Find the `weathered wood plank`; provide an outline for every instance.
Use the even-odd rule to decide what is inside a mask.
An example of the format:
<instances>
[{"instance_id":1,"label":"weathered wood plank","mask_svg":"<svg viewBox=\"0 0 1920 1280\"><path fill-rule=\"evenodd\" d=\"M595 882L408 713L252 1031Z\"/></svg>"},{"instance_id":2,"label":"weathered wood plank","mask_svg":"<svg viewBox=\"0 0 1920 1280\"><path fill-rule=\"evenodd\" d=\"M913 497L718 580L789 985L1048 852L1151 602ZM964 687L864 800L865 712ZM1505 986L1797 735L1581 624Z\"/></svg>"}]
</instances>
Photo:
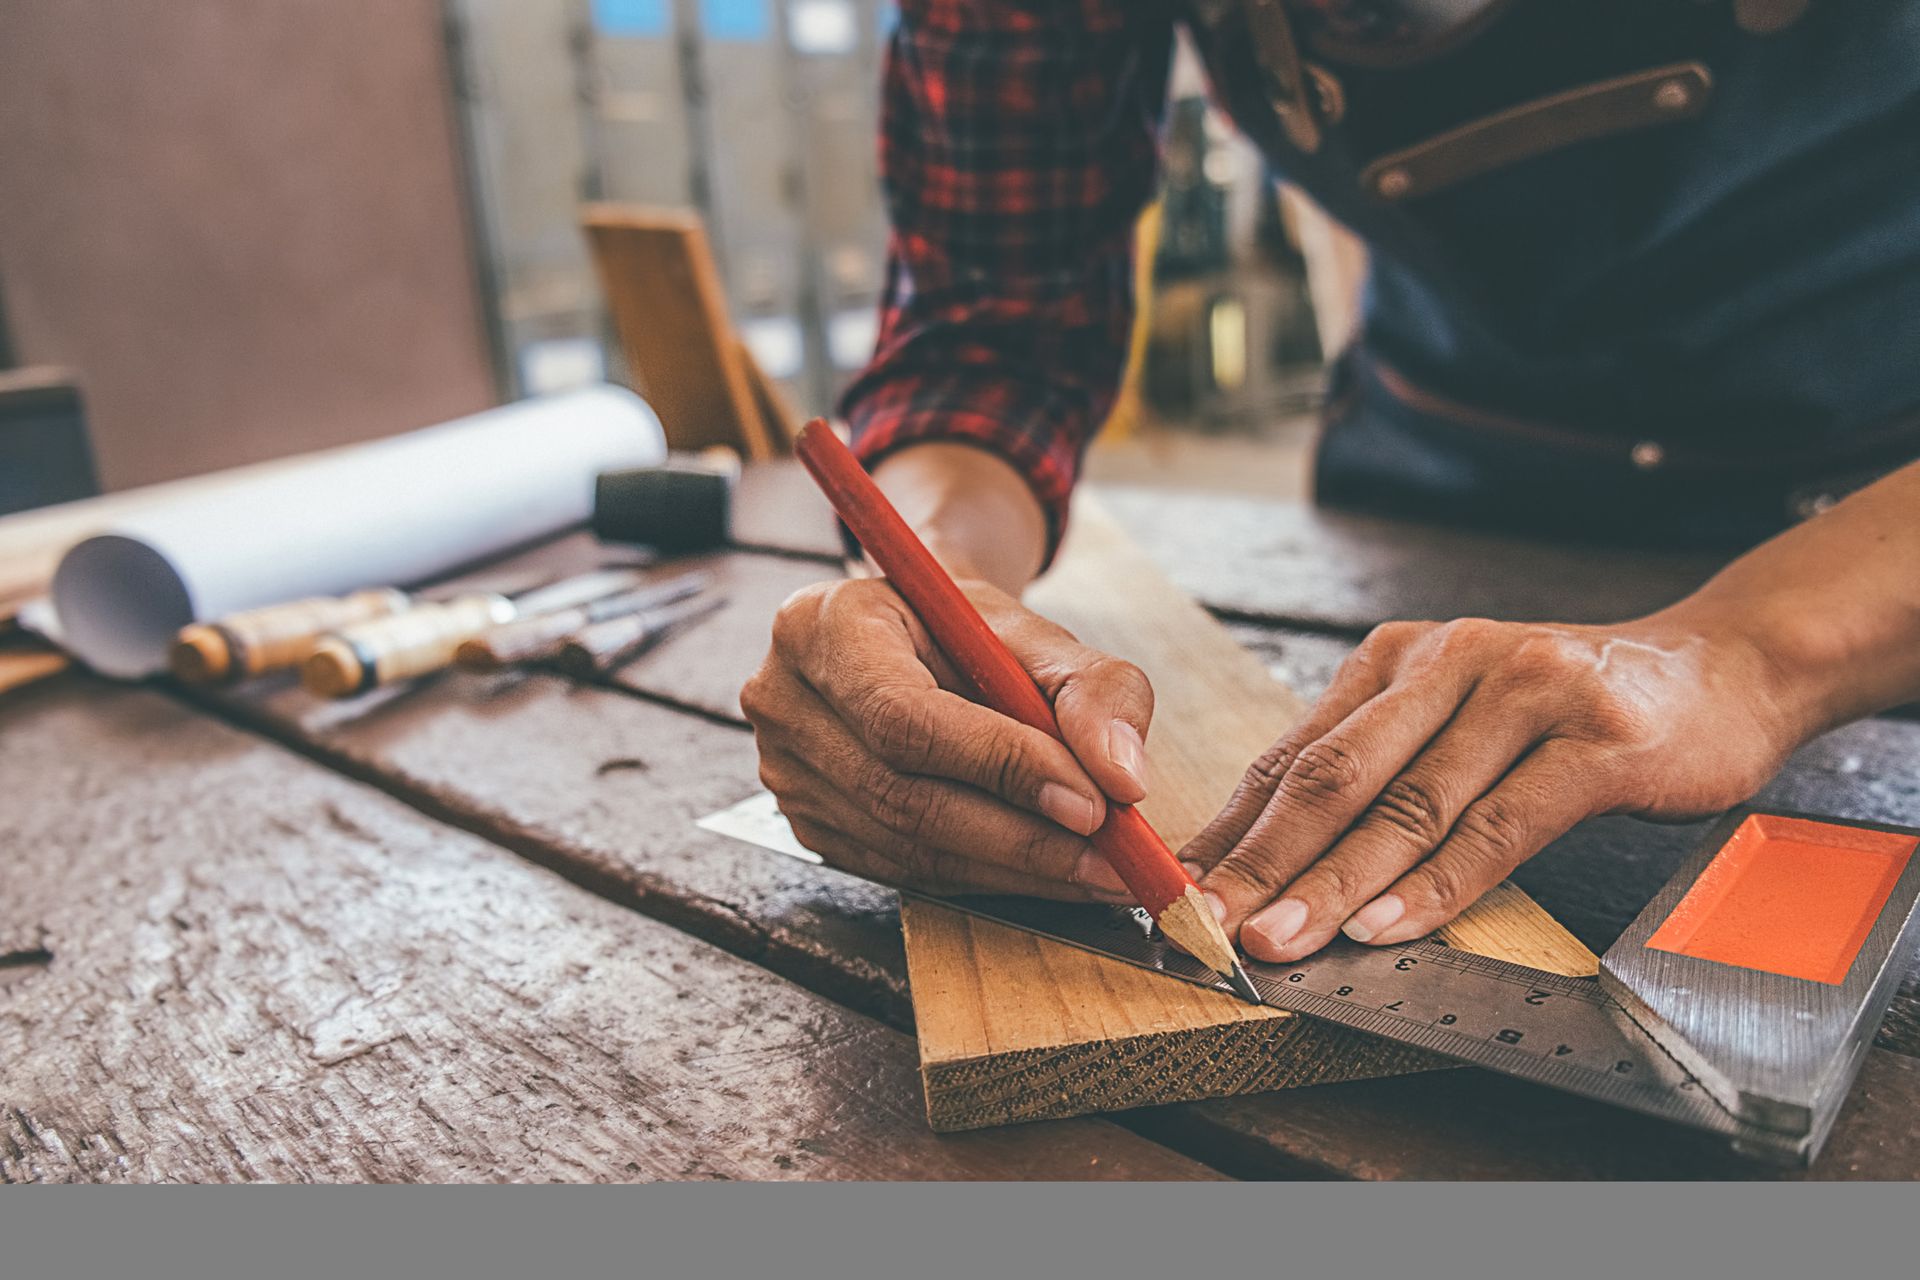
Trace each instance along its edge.
<instances>
[{"instance_id":1,"label":"weathered wood plank","mask_svg":"<svg viewBox=\"0 0 1920 1280\"><path fill-rule=\"evenodd\" d=\"M158 696L68 678L0 708L0 768L30 800L0 812L9 934L34 933L45 961L0 991L0 1181L586 1180L748 1178L1200 1177L1205 1169L1110 1125L1090 1122L939 1140L923 1128L906 1037L819 999L761 969L590 895L492 846Z\"/></svg>"},{"instance_id":2,"label":"weathered wood plank","mask_svg":"<svg viewBox=\"0 0 1920 1280\"><path fill-rule=\"evenodd\" d=\"M319 704L294 686L256 687L213 697L225 713L548 866L614 899L761 962L823 993L901 1025L911 1024L894 892L697 829L694 821L750 795L757 789L757 761L750 732L613 690L583 687L547 674L479 676L452 671L391 698L340 704Z\"/></svg>"},{"instance_id":3,"label":"weathered wood plank","mask_svg":"<svg viewBox=\"0 0 1920 1280\"><path fill-rule=\"evenodd\" d=\"M1560 545L1340 513L1294 502L1140 489L1103 488L1100 499L1178 586L1215 611L1285 624L1362 632L1386 620L1482 616L1500 619L1600 623L1640 616L1686 595L1725 562L1727 556Z\"/></svg>"}]
</instances>

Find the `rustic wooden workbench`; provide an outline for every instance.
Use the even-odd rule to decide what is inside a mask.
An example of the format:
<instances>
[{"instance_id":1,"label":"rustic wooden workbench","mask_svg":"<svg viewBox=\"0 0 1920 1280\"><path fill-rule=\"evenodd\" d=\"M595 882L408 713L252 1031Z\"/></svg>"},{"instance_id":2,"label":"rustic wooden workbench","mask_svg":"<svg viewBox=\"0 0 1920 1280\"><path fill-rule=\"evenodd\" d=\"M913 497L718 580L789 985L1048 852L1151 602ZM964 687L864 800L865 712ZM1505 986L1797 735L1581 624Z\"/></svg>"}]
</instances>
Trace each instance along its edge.
<instances>
[{"instance_id":1,"label":"rustic wooden workbench","mask_svg":"<svg viewBox=\"0 0 1920 1280\"><path fill-rule=\"evenodd\" d=\"M804 539L777 551L737 551L709 559L732 595L729 608L597 688L542 674L446 677L346 704L320 704L282 683L214 697L63 674L0 701L0 1180L615 1179L665 1178L1772 1177L1701 1139L1584 1102L1467 1069L949 1136L932 1135L921 1116L896 903L890 892L700 831L693 821L756 790L755 757L734 694L761 654L770 613L791 589L837 572L827 548ZM1626 616L1681 593L1713 567L1702 559L1557 550L1318 514L1283 504L1110 492L1107 504L1180 582L1309 694L1370 624L1392 617L1462 614L1587 620ZM1516 877L1590 946L1602 950L1660 884L1694 832L1609 819L1580 828ZM1814 1177L1920 1176L1920 983L1907 982ZM1778 802L1920 826L1920 723L1889 717L1841 731L1808 748ZM596 549L574 536L521 559L550 567L591 561Z\"/></svg>"}]
</instances>

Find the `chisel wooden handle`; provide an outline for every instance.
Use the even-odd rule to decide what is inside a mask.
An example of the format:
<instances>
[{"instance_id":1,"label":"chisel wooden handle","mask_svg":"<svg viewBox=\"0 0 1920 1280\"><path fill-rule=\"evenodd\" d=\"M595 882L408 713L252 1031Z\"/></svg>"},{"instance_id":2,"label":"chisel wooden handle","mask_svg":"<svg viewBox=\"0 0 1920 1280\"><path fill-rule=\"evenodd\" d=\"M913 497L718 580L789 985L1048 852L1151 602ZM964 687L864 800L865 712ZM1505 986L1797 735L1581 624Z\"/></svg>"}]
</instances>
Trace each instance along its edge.
<instances>
[{"instance_id":1,"label":"chisel wooden handle","mask_svg":"<svg viewBox=\"0 0 1920 1280\"><path fill-rule=\"evenodd\" d=\"M234 681L301 664L320 635L372 620L396 615L411 607L409 598L398 590L384 588L359 591L343 597L314 597L235 613L212 622L192 624L179 632L170 654L170 666L175 676L188 683L207 684Z\"/></svg>"},{"instance_id":2,"label":"chisel wooden handle","mask_svg":"<svg viewBox=\"0 0 1920 1280\"><path fill-rule=\"evenodd\" d=\"M308 691L322 697L344 697L382 685L440 670L450 665L460 643L514 618L514 604L497 594L473 594L438 603L423 604L398 615L352 626L319 638L302 667L302 683Z\"/></svg>"}]
</instances>

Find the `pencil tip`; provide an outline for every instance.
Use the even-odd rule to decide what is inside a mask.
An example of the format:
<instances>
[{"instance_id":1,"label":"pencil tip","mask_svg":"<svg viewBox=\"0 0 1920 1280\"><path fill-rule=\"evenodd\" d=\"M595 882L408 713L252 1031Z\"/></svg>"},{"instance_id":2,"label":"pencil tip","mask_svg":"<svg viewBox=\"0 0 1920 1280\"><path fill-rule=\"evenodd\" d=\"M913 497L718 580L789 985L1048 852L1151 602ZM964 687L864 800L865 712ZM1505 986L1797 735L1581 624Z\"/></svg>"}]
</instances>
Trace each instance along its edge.
<instances>
[{"instance_id":1,"label":"pencil tip","mask_svg":"<svg viewBox=\"0 0 1920 1280\"><path fill-rule=\"evenodd\" d=\"M1227 976L1229 984L1235 993L1250 1003L1261 1005L1267 1003L1252 982L1243 965L1236 960Z\"/></svg>"}]
</instances>

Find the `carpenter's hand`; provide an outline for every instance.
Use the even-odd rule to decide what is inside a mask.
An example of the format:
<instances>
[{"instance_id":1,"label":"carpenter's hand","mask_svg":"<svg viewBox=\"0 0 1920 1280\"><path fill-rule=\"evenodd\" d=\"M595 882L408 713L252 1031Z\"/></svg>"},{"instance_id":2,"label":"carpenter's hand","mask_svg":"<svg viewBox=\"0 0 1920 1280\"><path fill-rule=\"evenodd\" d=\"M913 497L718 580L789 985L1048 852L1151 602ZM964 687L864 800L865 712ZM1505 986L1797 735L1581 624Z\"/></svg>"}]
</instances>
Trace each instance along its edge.
<instances>
[{"instance_id":1,"label":"carpenter's hand","mask_svg":"<svg viewBox=\"0 0 1920 1280\"><path fill-rule=\"evenodd\" d=\"M836 866L865 877L933 892L1022 893L1056 898L1131 901L1118 878L1085 838L1105 819L1105 796L1131 803L1145 795L1143 741L1152 712L1152 691L1139 669L1089 648L986 583L962 582L963 589L1049 697L1072 751L1047 735L968 700L953 690L963 687L920 623L884 580L855 580L807 588L785 602L775 622L771 652L741 693L741 705L755 728L762 782L774 793L800 841Z\"/></svg>"},{"instance_id":2,"label":"carpenter's hand","mask_svg":"<svg viewBox=\"0 0 1920 1280\"><path fill-rule=\"evenodd\" d=\"M1223 811L1181 855L1210 867L1201 884L1225 904L1224 924L1252 957L1291 961L1316 951L1342 930L1358 941L1387 945L1417 938L1447 922L1529 857L1585 817L1612 812L1683 821L1740 803L1765 783L1811 727L1764 654L1734 626L1678 608L1638 623L1601 627L1499 623L1480 619L1383 625L1351 656L1307 718L1254 764Z\"/></svg>"}]
</instances>

